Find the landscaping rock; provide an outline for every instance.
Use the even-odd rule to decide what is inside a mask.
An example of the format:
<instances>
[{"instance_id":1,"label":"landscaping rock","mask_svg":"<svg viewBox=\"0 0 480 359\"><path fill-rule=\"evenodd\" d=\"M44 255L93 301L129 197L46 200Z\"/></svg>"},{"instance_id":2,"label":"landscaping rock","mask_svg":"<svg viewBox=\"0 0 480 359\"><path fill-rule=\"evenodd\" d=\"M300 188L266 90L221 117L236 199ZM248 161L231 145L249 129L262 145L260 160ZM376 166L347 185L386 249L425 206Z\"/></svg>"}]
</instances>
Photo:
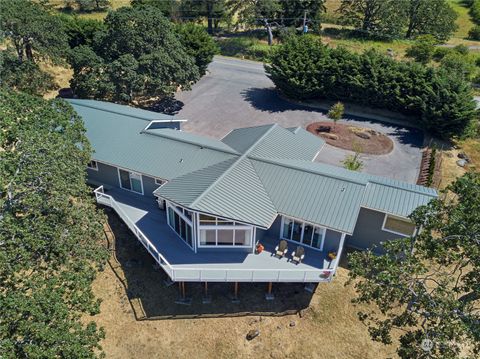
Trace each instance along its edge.
<instances>
[{"instance_id":1,"label":"landscaping rock","mask_svg":"<svg viewBox=\"0 0 480 359\"><path fill-rule=\"evenodd\" d=\"M260 331L257 329L253 330L250 330L247 334L246 338L249 342L250 341L257 337L258 335L259 337Z\"/></svg>"},{"instance_id":2,"label":"landscaping rock","mask_svg":"<svg viewBox=\"0 0 480 359\"><path fill-rule=\"evenodd\" d=\"M291 321L289 325L291 327L295 327L296 324L295 321Z\"/></svg>"},{"instance_id":3,"label":"landscaping rock","mask_svg":"<svg viewBox=\"0 0 480 359\"><path fill-rule=\"evenodd\" d=\"M461 159L456 162L458 166L463 167L465 167L467 165L467 161L465 159Z\"/></svg>"},{"instance_id":4,"label":"landscaping rock","mask_svg":"<svg viewBox=\"0 0 480 359\"><path fill-rule=\"evenodd\" d=\"M320 125L316 130L318 131L316 132L322 132L329 133L331 130L331 126L324 125Z\"/></svg>"},{"instance_id":5,"label":"landscaping rock","mask_svg":"<svg viewBox=\"0 0 480 359\"><path fill-rule=\"evenodd\" d=\"M366 132L362 132L364 131L360 132L355 132L355 135L361 138L366 139L370 139L372 135L370 133Z\"/></svg>"},{"instance_id":6,"label":"landscaping rock","mask_svg":"<svg viewBox=\"0 0 480 359\"><path fill-rule=\"evenodd\" d=\"M334 140L338 140L338 136L334 134L323 132L321 133L319 133L323 136L330 139Z\"/></svg>"},{"instance_id":7,"label":"landscaping rock","mask_svg":"<svg viewBox=\"0 0 480 359\"><path fill-rule=\"evenodd\" d=\"M468 155L467 154L463 152L459 152L457 156L458 158L463 159L467 162L470 162L470 159Z\"/></svg>"}]
</instances>

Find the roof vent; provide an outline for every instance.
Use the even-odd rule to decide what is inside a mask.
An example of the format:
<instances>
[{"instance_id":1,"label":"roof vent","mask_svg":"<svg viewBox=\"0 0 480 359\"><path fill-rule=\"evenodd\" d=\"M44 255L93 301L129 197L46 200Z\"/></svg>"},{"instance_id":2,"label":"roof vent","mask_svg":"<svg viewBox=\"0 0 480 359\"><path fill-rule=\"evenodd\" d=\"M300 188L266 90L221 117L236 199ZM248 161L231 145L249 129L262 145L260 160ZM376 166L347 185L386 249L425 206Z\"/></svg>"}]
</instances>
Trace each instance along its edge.
<instances>
[{"instance_id":1,"label":"roof vent","mask_svg":"<svg viewBox=\"0 0 480 359\"><path fill-rule=\"evenodd\" d=\"M344 192L345 191L345 187L342 187L341 192Z\"/></svg>"},{"instance_id":2,"label":"roof vent","mask_svg":"<svg viewBox=\"0 0 480 359\"><path fill-rule=\"evenodd\" d=\"M183 158L179 160L179 163L183 163L184 159L183 161Z\"/></svg>"}]
</instances>

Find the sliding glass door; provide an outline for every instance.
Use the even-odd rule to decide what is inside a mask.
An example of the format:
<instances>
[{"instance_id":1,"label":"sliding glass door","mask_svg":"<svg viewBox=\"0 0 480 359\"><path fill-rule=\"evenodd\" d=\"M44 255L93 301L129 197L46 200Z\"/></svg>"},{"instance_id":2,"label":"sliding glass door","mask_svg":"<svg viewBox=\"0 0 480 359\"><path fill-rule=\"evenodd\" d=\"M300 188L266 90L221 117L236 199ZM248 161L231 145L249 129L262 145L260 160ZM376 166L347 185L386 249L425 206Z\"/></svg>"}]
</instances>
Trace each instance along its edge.
<instances>
[{"instance_id":1,"label":"sliding glass door","mask_svg":"<svg viewBox=\"0 0 480 359\"><path fill-rule=\"evenodd\" d=\"M283 224L281 228L281 238L293 241L311 247L318 249L323 249L323 242L326 231L324 227L317 226L307 223L296 220L286 217L282 217Z\"/></svg>"},{"instance_id":2,"label":"sliding glass door","mask_svg":"<svg viewBox=\"0 0 480 359\"><path fill-rule=\"evenodd\" d=\"M120 184L121 188L142 194L143 194L143 190L142 179L141 174L136 173L121 169L119 169L119 176Z\"/></svg>"}]
</instances>

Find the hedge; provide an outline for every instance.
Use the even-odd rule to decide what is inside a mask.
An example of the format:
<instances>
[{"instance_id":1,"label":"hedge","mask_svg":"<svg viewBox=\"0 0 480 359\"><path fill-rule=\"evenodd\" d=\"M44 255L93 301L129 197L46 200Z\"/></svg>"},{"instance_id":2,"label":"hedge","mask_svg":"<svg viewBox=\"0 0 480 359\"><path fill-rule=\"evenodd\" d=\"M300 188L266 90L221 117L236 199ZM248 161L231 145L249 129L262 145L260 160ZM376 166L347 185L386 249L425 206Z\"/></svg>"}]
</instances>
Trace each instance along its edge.
<instances>
[{"instance_id":1,"label":"hedge","mask_svg":"<svg viewBox=\"0 0 480 359\"><path fill-rule=\"evenodd\" d=\"M469 134L472 129L476 112L470 83L460 76L442 68L435 69L412 62L396 61L373 50L360 54L353 53L343 48L331 48L322 44L318 38L310 36L297 36L289 39L282 45L273 50L265 67L267 73L278 89L288 97L299 99L329 99L349 102L396 111L412 117L412 121L431 132L447 138L455 136L462 137Z\"/></svg>"}]
</instances>

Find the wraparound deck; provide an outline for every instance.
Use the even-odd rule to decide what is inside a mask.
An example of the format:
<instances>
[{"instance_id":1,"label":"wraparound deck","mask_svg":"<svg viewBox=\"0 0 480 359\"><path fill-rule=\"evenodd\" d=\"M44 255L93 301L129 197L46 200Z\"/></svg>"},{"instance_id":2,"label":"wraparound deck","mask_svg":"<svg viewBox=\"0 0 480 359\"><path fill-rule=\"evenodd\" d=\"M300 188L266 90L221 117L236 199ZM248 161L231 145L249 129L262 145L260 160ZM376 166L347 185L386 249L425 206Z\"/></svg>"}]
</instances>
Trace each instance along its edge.
<instances>
[{"instance_id":1,"label":"wraparound deck","mask_svg":"<svg viewBox=\"0 0 480 359\"><path fill-rule=\"evenodd\" d=\"M305 258L303 262L296 265L285 258L279 259L273 256L272 253L279 240L265 235L261 242L265 246L265 250L259 254L242 252L235 249L216 249L200 251L196 253L174 233L167 224L165 212L159 208L153 199L118 189L112 189L104 193L102 186L95 191L97 202L113 208L120 217L160 265L173 281L201 282L327 282L331 280L336 268L337 260L331 261L327 258L327 253L307 248L305 250ZM296 247L292 242L289 247L289 253ZM341 255L341 247L336 251Z\"/></svg>"}]
</instances>

